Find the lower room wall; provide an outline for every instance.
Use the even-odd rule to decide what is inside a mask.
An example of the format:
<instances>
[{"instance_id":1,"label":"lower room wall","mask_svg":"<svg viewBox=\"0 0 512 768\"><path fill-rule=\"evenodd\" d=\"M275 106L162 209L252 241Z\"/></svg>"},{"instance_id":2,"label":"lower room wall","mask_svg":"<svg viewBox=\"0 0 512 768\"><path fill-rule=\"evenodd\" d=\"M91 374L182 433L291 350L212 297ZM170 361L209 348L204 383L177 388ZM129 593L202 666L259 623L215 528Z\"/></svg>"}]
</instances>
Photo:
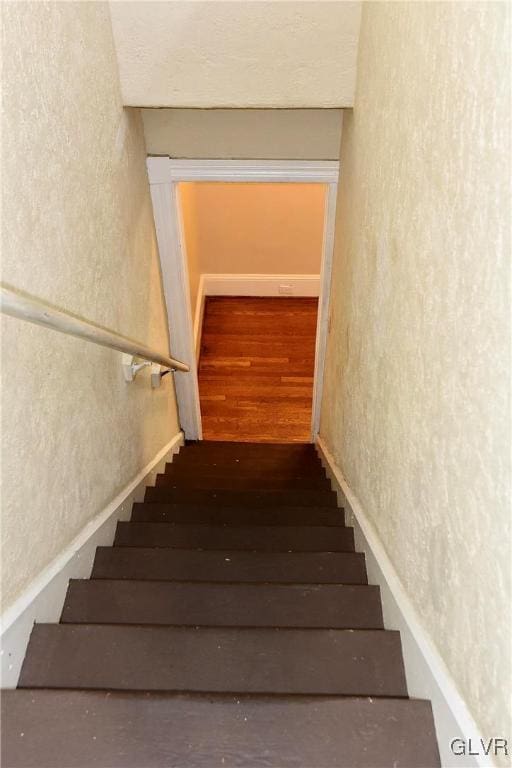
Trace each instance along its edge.
<instances>
[{"instance_id":1,"label":"lower room wall","mask_svg":"<svg viewBox=\"0 0 512 768\"><path fill-rule=\"evenodd\" d=\"M188 261L194 265L194 271L209 274L320 274L325 207L326 185L310 183L183 182L179 185Z\"/></svg>"},{"instance_id":2,"label":"lower room wall","mask_svg":"<svg viewBox=\"0 0 512 768\"><path fill-rule=\"evenodd\" d=\"M179 196L187 261L192 314L195 318L195 337L197 346L201 328L202 306L205 295L226 295L253 296L286 295L305 296L318 295L325 214L326 188L325 184L212 182L180 182Z\"/></svg>"}]
</instances>

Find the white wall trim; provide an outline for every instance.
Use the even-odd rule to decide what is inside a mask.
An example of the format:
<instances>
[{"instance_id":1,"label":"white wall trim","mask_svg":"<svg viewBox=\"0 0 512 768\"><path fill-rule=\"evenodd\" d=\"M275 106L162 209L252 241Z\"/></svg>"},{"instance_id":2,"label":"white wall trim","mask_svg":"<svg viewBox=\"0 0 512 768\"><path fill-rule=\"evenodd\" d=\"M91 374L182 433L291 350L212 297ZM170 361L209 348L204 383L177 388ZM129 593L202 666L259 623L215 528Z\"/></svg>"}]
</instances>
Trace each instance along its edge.
<instances>
[{"instance_id":1,"label":"white wall trim","mask_svg":"<svg viewBox=\"0 0 512 768\"><path fill-rule=\"evenodd\" d=\"M190 369L186 374L178 373L174 374L175 387L180 423L188 439L202 439L202 430L197 368L187 262L184 249L184 242L178 186L173 183L152 183L150 174L150 188L162 273L163 286L167 312L170 343L174 357L186 363ZM161 170L158 164L155 169Z\"/></svg>"},{"instance_id":2,"label":"white wall trim","mask_svg":"<svg viewBox=\"0 0 512 768\"><path fill-rule=\"evenodd\" d=\"M328 188L325 205L325 214L322 249L318 319L316 332L314 377L312 404L312 440L316 440L320 426L321 406L323 391L323 384L328 327L333 258L337 193L337 184L331 184Z\"/></svg>"},{"instance_id":3,"label":"white wall trim","mask_svg":"<svg viewBox=\"0 0 512 768\"><path fill-rule=\"evenodd\" d=\"M190 374L176 378L176 391L181 423L188 438L201 440L202 434L197 369L197 354L200 331L197 325L200 316L191 319L189 285L186 279L187 269L179 203L178 183L184 181L256 182L293 182L320 183L328 185L320 277L319 306L316 341L311 436L313 441L318 432L323 385L323 376L328 322L337 189L340 167L340 161L257 160L177 160L164 156L147 157L147 164L169 320L169 329L173 354L191 367Z\"/></svg>"},{"instance_id":4,"label":"white wall trim","mask_svg":"<svg viewBox=\"0 0 512 768\"><path fill-rule=\"evenodd\" d=\"M205 275L201 274L199 279L194 320L194 342L196 357L196 363L199 363L200 352L205 303Z\"/></svg>"},{"instance_id":5,"label":"white wall trim","mask_svg":"<svg viewBox=\"0 0 512 768\"><path fill-rule=\"evenodd\" d=\"M1 683L4 688L16 686L31 630L34 622L59 622L69 580L73 578L89 578L97 545L112 545L117 521L130 519L133 502L143 500L145 488L154 483L156 474L164 470L165 465L179 449L183 442L183 433L179 431L156 455L122 490L101 512L97 514L45 569L35 578L19 597L1 616Z\"/></svg>"},{"instance_id":6,"label":"white wall trim","mask_svg":"<svg viewBox=\"0 0 512 768\"><path fill-rule=\"evenodd\" d=\"M257 297L278 296L318 297L320 290L320 275L309 275L285 274L281 275L261 274L210 274L206 273L202 275L205 296L253 296ZM279 289L283 286L289 287L291 292L284 293Z\"/></svg>"},{"instance_id":7,"label":"white wall trim","mask_svg":"<svg viewBox=\"0 0 512 768\"><path fill-rule=\"evenodd\" d=\"M200 160L172 159L168 157L148 157L148 170L151 184L163 184L182 181L271 182L337 183L339 172L339 161L260 160Z\"/></svg>"},{"instance_id":8,"label":"white wall trim","mask_svg":"<svg viewBox=\"0 0 512 768\"><path fill-rule=\"evenodd\" d=\"M348 484L340 468L320 435L316 441L320 456L338 496L339 503L345 507L348 525L353 525L357 550L365 552L369 583L380 585L385 627L400 630L409 696L431 700L443 768L497 768L492 756L454 756L449 748L452 738L472 739L473 745L479 745L482 737L479 729L442 658L434 644L397 573L374 526L367 517L359 500ZM497 737L503 734L490 734Z\"/></svg>"}]
</instances>

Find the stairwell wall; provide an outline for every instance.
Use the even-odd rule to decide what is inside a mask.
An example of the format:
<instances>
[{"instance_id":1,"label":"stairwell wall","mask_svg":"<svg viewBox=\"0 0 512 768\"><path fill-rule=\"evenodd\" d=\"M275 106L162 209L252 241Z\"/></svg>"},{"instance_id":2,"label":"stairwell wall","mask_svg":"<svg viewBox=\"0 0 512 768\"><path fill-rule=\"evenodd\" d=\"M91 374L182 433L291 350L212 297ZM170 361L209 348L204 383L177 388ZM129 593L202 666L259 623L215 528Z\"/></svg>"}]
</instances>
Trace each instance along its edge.
<instances>
[{"instance_id":1,"label":"stairwell wall","mask_svg":"<svg viewBox=\"0 0 512 768\"><path fill-rule=\"evenodd\" d=\"M425 628L485 738L510 736L510 619L510 367L510 5L503 3L369 3L363 4L355 107L344 116L330 322L320 434L376 532Z\"/></svg>"},{"instance_id":2,"label":"stairwell wall","mask_svg":"<svg viewBox=\"0 0 512 768\"><path fill-rule=\"evenodd\" d=\"M167 353L169 346L167 324L146 167L142 121L138 110L122 109L108 3L5 3L2 9L4 30L3 61L4 118L2 151L3 187L3 241L2 280L11 286ZM120 354L13 318L2 318L2 610L7 610L34 579L115 496L168 444L179 429L172 377L165 378L160 389L151 390L148 371L143 371L131 385L123 381Z\"/></svg>"}]
</instances>

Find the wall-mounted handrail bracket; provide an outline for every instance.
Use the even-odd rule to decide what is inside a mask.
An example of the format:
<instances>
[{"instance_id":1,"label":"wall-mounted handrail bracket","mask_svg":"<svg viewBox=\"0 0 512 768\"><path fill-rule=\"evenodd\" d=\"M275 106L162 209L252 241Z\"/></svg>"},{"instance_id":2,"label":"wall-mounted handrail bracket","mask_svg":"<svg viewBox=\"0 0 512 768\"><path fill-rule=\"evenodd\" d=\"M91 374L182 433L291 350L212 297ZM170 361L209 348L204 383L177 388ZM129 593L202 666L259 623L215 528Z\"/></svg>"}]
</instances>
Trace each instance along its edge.
<instances>
[{"instance_id":1,"label":"wall-mounted handrail bracket","mask_svg":"<svg viewBox=\"0 0 512 768\"><path fill-rule=\"evenodd\" d=\"M152 388L159 388L161 383L162 378L166 375L171 373L175 373L176 369L172 368L165 368L156 362L151 365L151 384Z\"/></svg>"},{"instance_id":2,"label":"wall-mounted handrail bracket","mask_svg":"<svg viewBox=\"0 0 512 768\"><path fill-rule=\"evenodd\" d=\"M153 365L148 361L136 362L136 357L126 353L123 353L122 358L122 366L124 378L127 383L132 382L135 378L140 370L148 366Z\"/></svg>"}]
</instances>

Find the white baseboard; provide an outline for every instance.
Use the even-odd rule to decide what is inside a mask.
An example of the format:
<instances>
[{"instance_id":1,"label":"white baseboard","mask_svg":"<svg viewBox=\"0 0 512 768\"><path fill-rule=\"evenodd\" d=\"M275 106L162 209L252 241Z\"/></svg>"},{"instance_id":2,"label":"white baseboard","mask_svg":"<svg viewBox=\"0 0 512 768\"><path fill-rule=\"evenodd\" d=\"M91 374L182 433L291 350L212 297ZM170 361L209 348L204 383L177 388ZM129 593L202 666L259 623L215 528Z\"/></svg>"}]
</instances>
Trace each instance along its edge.
<instances>
[{"instance_id":1,"label":"white baseboard","mask_svg":"<svg viewBox=\"0 0 512 768\"><path fill-rule=\"evenodd\" d=\"M117 521L130 519L133 502L143 500L145 488L154 483L156 474L164 470L166 462L171 460L184 441L181 431L175 436L97 516L84 527L78 535L33 581L9 609L3 613L1 619L1 687L6 688L16 687L28 641L34 622L59 622L69 580L73 578L89 578L97 546L112 545Z\"/></svg>"},{"instance_id":2,"label":"white baseboard","mask_svg":"<svg viewBox=\"0 0 512 768\"><path fill-rule=\"evenodd\" d=\"M275 296L318 297L320 292L320 275L302 275L292 274L282 275L260 274L203 274L202 276L205 296L249 296L260 297Z\"/></svg>"},{"instance_id":3,"label":"white baseboard","mask_svg":"<svg viewBox=\"0 0 512 768\"><path fill-rule=\"evenodd\" d=\"M205 297L205 275L201 274L199 280L195 311L194 320L194 326L193 330L194 336L194 342L196 357L196 362L199 362L201 343L201 339L204 315Z\"/></svg>"},{"instance_id":4,"label":"white baseboard","mask_svg":"<svg viewBox=\"0 0 512 768\"><path fill-rule=\"evenodd\" d=\"M447 667L422 623L389 557L375 528L364 512L359 501L349 486L343 474L323 440L319 437L317 443L320 456L332 483L333 489L337 491L339 503L346 509L347 525L353 525L357 550L365 553L369 583L379 585L381 593L385 628L400 630L408 690L411 697L431 700L442 764L443 768L496 768L492 757L455 756L451 751L450 744L453 738L470 739L474 745L480 745L481 734Z\"/></svg>"}]
</instances>

